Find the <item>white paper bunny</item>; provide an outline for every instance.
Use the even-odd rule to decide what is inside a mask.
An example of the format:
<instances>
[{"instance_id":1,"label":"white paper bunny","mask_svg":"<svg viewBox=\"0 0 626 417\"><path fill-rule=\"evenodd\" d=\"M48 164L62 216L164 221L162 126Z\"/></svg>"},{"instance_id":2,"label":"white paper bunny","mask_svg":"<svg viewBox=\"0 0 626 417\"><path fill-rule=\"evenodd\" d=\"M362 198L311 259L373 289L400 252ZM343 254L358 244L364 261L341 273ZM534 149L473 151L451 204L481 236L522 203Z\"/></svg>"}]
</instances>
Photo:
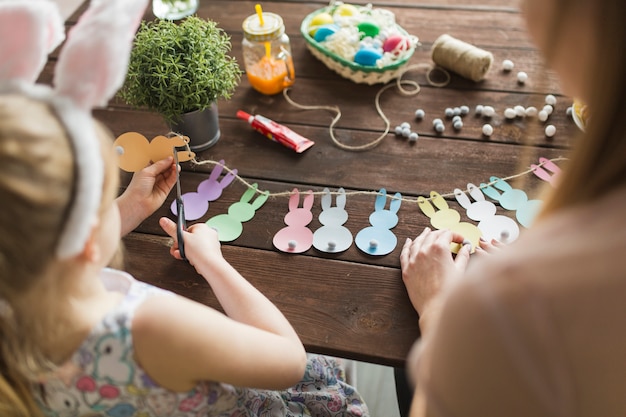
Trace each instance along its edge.
<instances>
[{"instance_id":1,"label":"white paper bunny","mask_svg":"<svg viewBox=\"0 0 626 417\"><path fill-rule=\"evenodd\" d=\"M313 232L306 226L313 220L313 215L311 211L314 201L314 196L311 190L307 191L306 195L303 200L302 207L299 207L300 197L299 189L294 188L289 199L289 212L284 216L284 221L287 226L279 230L275 235L273 239L273 243L276 248L284 252L293 253L300 253L304 252L310 248L313 242Z\"/></svg>"},{"instance_id":2,"label":"white paper bunny","mask_svg":"<svg viewBox=\"0 0 626 417\"><path fill-rule=\"evenodd\" d=\"M476 225L466 222L461 222L461 215L455 210L450 208L447 202L440 194L435 191L431 191L430 196L430 201L422 196L418 197L417 203L421 211L430 218L431 224L435 229L448 229L462 235L471 245L471 252L473 252L477 246L480 238L482 234ZM456 254L461 247L461 244L455 243L451 243L451 251Z\"/></svg>"},{"instance_id":3,"label":"white paper bunny","mask_svg":"<svg viewBox=\"0 0 626 417\"><path fill-rule=\"evenodd\" d=\"M393 251L397 244L397 238L391 230L398 224L398 218L397 213L400 209L402 196L399 192L395 193L390 203L390 210L385 209L387 197L386 189L382 188L379 192L375 201L375 211L370 214L369 219L371 226L365 228L358 232L355 238L355 243L360 250L371 255L385 255Z\"/></svg>"},{"instance_id":4,"label":"white paper bunny","mask_svg":"<svg viewBox=\"0 0 626 417\"><path fill-rule=\"evenodd\" d=\"M124 82L133 38L149 0L91 0L87 10L71 30L57 60L52 87L34 84L47 59L47 55L64 39L64 24L55 3L45 0L0 0L0 94L17 93L51 104L69 134L76 157L77 172L75 199L57 248L57 256L61 258L71 257L82 250L89 234L100 203L104 173L103 162L99 151L100 147L91 116L91 109L96 106L105 106Z\"/></svg>"},{"instance_id":5,"label":"white paper bunny","mask_svg":"<svg viewBox=\"0 0 626 417\"><path fill-rule=\"evenodd\" d=\"M480 230L484 239L490 242L494 239L504 243L509 243L515 241L519 235L519 227L516 221L506 216L496 214L497 210L496 205L486 199L480 188L471 183L467 183L467 191L474 201L471 201L467 194L458 188L454 190L455 197L460 205L466 209L467 216L471 219L479 222L477 226Z\"/></svg>"},{"instance_id":6,"label":"white paper bunny","mask_svg":"<svg viewBox=\"0 0 626 417\"><path fill-rule=\"evenodd\" d=\"M323 226L317 229L313 235L313 246L317 249L324 252L333 253L343 252L349 248L353 242L353 238L349 229L342 225L348 220L348 214L345 209L346 201L345 189L341 188L338 189L339 194L336 198L336 206L332 208L332 196L329 189L325 187L321 202L322 211L319 216L319 221Z\"/></svg>"},{"instance_id":7,"label":"white paper bunny","mask_svg":"<svg viewBox=\"0 0 626 417\"><path fill-rule=\"evenodd\" d=\"M517 221L526 228L530 227L534 219L542 206L542 200L529 199L526 193L522 190L514 188L504 180L494 176L492 176L489 181L494 185L482 184L480 186L485 195L499 202L500 205L507 210L515 211Z\"/></svg>"}]
</instances>

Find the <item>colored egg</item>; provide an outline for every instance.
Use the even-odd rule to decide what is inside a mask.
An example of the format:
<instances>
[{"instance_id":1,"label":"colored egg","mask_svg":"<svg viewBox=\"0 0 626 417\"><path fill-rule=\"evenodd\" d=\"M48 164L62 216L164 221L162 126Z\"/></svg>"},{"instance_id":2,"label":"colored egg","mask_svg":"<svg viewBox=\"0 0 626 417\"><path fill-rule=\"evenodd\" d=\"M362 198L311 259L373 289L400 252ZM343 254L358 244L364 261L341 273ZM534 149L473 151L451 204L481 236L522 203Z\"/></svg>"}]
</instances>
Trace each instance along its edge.
<instances>
[{"instance_id":1,"label":"colored egg","mask_svg":"<svg viewBox=\"0 0 626 417\"><path fill-rule=\"evenodd\" d=\"M383 52L390 52L396 54L396 55L409 49L410 44L409 40L405 37L401 35L392 35L386 39L382 46Z\"/></svg>"},{"instance_id":2,"label":"colored egg","mask_svg":"<svg viewBox=\"0 0 626 417\"><path fill-rule=\"evenodd\" d=\"M363 37L368 36L373 38L374 37L380 32L380 30L379 26L371 22L361 22L361 23L357 25L358 31L363 34Z\"/></svg>"},{"instance_id":3,"label":"colored egg","mask_svg":"<svg viewBox=\"0 0 626 417\"><path fill-rule=\"evenodd\" d=\"M335 15L344 16L353 16L359 14L359 12L357 8L353 5L349 4L341 4L335 9L334 13Z\"/></svg>"},{"instance_id":4,"label":"colored egg","mask_svg":"<svg viewBox=\"0 0 626 417\"><path fill-rule=\"evenodd\" d=\"M321 12L313 17L310 21L308 31L309 35L313 37L320 26L333 23L333 18L329 13L325 12Z\"/></svg>"},{"instance_id":5,"label":"colored egg","mask_svg":"<svg viewBox=\"0 0 626 417\"><path fill-rule=\"evenodd\" d=\"M356 53L354 57L354 62L361 65L366 66L375 66L378 59L382 58L382 54L378 51L374 49L370 48L363 48Z\"/></svg>"},{"instance_id":6,"label":"colored egg","mask_svg":"<svg viewBox=\"0 0 626 417\"><path fill-rule=\"evenodd\" d=\"M312 18L310 22L310 26L319 26L327 24L330 24L334 22L333 18L329 13L325 12L321 12L316 15Z\"/></svg>"},{"instance_id":7,"label":"colored egg","mask_svg":"<svg viewBox=\"0 0 626 417\"><path fill-rule=\"evenodd\" d=\"M331 24L327 24L329 25L323 25L319 27L318 28L315 33L314 37L315 41L319 42L323 42L329 36L335 33L336 33L339 28L337 25Z\"/></svg>"}]
</instances>

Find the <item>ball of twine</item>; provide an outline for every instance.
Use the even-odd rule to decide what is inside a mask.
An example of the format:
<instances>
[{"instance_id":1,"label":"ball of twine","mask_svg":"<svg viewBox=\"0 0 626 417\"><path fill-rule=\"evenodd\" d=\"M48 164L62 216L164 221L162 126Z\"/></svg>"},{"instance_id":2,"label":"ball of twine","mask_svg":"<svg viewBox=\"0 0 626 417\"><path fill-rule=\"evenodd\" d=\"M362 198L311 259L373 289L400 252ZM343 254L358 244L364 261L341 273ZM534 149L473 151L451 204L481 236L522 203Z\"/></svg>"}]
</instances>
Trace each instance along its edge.
<instances>
[{"instance_id":1,"label":"ball of twine","mask_svg":"<svg viewBox=\"0 0 626 417\"><path fill-rule=\"evenodd\" d=\"M432 59L437 65L454 72L464 77L477 82L483 79L493 63L493 55L489 52L455 38L447 34L443 34L433 43L431 54Z\"/></svg>"}]
</instances>

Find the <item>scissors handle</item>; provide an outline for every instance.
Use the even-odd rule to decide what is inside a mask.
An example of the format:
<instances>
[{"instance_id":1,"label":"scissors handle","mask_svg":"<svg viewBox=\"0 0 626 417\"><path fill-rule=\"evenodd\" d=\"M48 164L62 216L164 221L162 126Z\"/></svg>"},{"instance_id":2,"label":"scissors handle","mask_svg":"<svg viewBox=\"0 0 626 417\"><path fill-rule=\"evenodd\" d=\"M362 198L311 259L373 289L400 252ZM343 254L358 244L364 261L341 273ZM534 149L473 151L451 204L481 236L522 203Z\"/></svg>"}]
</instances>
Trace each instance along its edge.
<instances>
[{"instance_id":1,"label":"scissors handle","mask_svg":"<svg viewBox=\"0 0 626 417\"><path fill-rule=\"evenodd\" d=\"M185 219L184 206L182 198L176 198L177 206L177 239L179 251L182 259L186 260L185 252L184 248L183 231L186 230L186 224Z\"/></svg>"}]
</instances>

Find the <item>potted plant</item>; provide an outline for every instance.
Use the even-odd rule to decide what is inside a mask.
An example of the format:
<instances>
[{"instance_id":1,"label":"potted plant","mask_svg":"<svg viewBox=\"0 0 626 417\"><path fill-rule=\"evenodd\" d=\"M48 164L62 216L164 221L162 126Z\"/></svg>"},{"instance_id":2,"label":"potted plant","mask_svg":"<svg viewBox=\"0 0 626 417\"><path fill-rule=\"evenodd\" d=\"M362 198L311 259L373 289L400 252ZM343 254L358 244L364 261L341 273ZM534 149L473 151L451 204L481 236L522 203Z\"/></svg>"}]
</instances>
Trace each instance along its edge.
<instances>
[{"instance_id":1,"label":"potted plant","mask_svg":"<svg viewBox=\"0 0 626 417\"><path fill-rule=\"evenodd\" d=\"M125 82L119 93L122 99L130 105L136 107L146 107L163 115L171 130L188 136L193 150L198 151L208 148L218 141L220 135L217 117L217 99L230 99L243 73L234 57L227 54L231 49L230 37L212 20L191 16L178 23L167 20L160 20L142 23L137 33L131 54ZM214 125L208 127L197 124L206 122Z\"/></svg>"}]
</instances>

